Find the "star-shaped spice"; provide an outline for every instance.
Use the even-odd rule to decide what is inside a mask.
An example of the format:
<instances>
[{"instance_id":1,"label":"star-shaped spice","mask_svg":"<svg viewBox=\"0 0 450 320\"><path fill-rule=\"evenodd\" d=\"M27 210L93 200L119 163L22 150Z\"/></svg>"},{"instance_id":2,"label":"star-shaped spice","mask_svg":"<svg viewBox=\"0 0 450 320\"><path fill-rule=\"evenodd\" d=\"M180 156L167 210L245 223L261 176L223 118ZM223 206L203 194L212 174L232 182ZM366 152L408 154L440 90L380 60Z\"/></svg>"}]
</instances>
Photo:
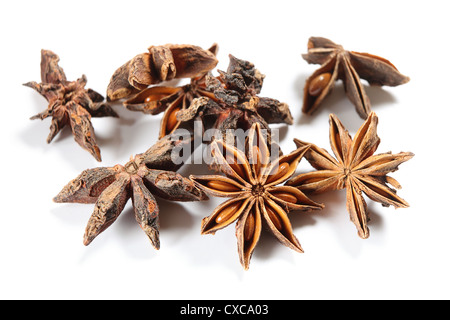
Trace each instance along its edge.
<instances>
[{"instance_id":1,"label":"star-shaped spice","mask_svg":"<svg viewBox=\"0 0 450 320\"><path fill-rule=\"evenodd\" d=\"M159 209L154 195L173 201L198 201L207 199L206 195L200 190L196 188L192 181L174 172L179 166L174 164L172 150L190 141L177 141L169 135L160 140L143 154L138 154L123 166L105 167L90 169L86 170L64 187L60 193L54 198L55 202L61 203L65 202L78 203L95 203L95 209L88 223L84 237L84 244L89 245L98 235L109 227L118 217L123 210L129 198L132 199L136 221L147 235L155 249L159 249L160 245L159 236Z\"/></svg>"},{"instance_id":2,"label":"star-shaped spice","mask_svg":"<svg viewBox=\"0 0 450 320\"><path fill-rule=\"evenodd\" d=\"M97 161L101 161L100 150L96 142L94 130L91 121L91 117L118 116L111 107L104 103L104 97L98 93L91 89L84 89L87 82L86 75L75 81L67 81L63 69L58 65L59 57L54 53L48 50L41 50L41 77L42 83L31 82L23 84L34 89L47 99L49 103L47 110L30 118L33 119L44 119L51 116L52 120L50 128L50 133L47 139L47 143L50 143L63 127L67 125L71 128L75 141L83 148L92 154Z\"/></svg>"},{"instance_id":3,"label":"star-shaped spice","mask_svg":"<svg viewBox=\"0 0 450 320\"><path fill-rule=\"evenodd\" d=\"M206 90L205 78L207 71L203 74L190 79L190 83L180 87L160 86L155 86L145 89L136 95L123 102L123 105L128 109L134 111L140 111L144 113L155 115L164 112L160 128L159 138L172 133L180 126L181 122L176 116L178 111L188 109L191 105L193 99L203 97L215 99L214 94ZM216 55L218 48L217 43L207 50ZM213 67L212 63L210 66Z\"/></svg>"},{"instance_id":4,"label":"star-shaped spice","mask_svg":"<svg viewBox=\"0 0 450 320\"><path fill-rule=\"evenodd\" d=\"M212 129L217 129L225 136L230 133L226 131L230 129L234 130L239 129L247 130L255 123L259 123L262 128L269 130L269 124L276 123L280 123L293 124L293 119L288 105L275 99L257 96L261 90L263 82L265 76L259 72L252 63L229 55L230 62L226 72L218 70L220 76L214 77L210 74L206 75L205 79L206 89L214 94L214 98L205 97L194 99L190 107L177 113L176 117L178 121L185 122L198 119L201 119L205 130Z\"/></svg>"},{"instance_id":5,"label":"star-shaped spice","mask_svg":"<svg viewBox=\"0 0 450 320\"><path fill-rule=\"evenodd\" d=\"M302 111L307 114L312 114L320 105L326 96L330 93L334 86L335 81L340 79L343 81L346 94L350 100L355 106L357 111L361 118L366 119L371 111L371 107L369 99L361 82L360 78L367 80L370 85L387 86L396 86L409 82L409 77L402 75L392 63L385 59L371 54L344 50L342 46L335 43L325 38L317 37L310 37L308 44L308 53L301 56L310 64L321 64L321 67L314 72L306 81L304 89L303 107Z\"/></svg>"},{"instance_id":6,"label":"star-shaped spice","mask_svg":"<svg viewBox=\"0 0 450 320\"><path fill-rule=\"evenodd\" d=\"M218 61L215 56L217 46L213 45L210 50L205 50L197 46L191 45L184 45L167 44L160 46L152 46L148 48L149 52L137 55L132 59L116 70L111 79L107 89L107 97L109 101L115 101L121 99L127 99L144 90L150 85L156 84L174 79L187 78L195 78L206 73L217 65ZM161 92L160 95L165 95L171 92Z\"/></svg>"},{"instance_id":7,"label":"star-shaped spice","mask_svg":"<svg viewBox=\"0 0 450 320\"><path fill-rule=\"evenodd\" d=\"M374 155L380 141L377 135L377 127L378 119L373 111L358 131L353 139L335 115L330 115L330 143L336 159L331 156L327 151L312 144L304 156L317 171L298 175L287 182L287 185L296 187L306 193L321 193L333 190L347 189L347 209L353 222L356 225L360 238L369 238L369 230L368 226L369 216L366 203L363 197L362 192L373 200L379 202L384 206L392 205L396 208L404 208L409 206L407 202L398 196L395 189L389 187L387 183L400 190L400 184L393 178L386 174L396 171L400 164L412 158L414 154L410 152L402 152L397 154L387 153ZM298 147L311 145L299 140L295 140Z\"/></svg>"},{"instance_id":8,"label":"star-shaped spice","mask_svg":"<svg viewBox=\"0 0 450 320\"><path fill-rule=\"evenodd\" d=\"M216 208L211 215L203 219L201 230L202 234L212 234L236 221L236 236L238 240L238 249L240 261L244 268L248 269L252 254L259 240L263 223L267 225L276 238L289 248L299 252L303 252L299 242L293 233L291 224L287 214L291 210L299 210L306 211L314 209L321 209L322 205L315 203L297 189L289 186L278 186L292 176L303 155L308 150L309 146L303 146L290 154L271 159L270 151L267 142L267 135L263 134L260 124L256 123L250 128L246 144L246 152L241 151L235 147L227 144L220 140L214 140L211 144L211 151L215 166L226 175L207 175L190 177L204 192L213 196L231 198Z\"/></svg>"}]
</instances>

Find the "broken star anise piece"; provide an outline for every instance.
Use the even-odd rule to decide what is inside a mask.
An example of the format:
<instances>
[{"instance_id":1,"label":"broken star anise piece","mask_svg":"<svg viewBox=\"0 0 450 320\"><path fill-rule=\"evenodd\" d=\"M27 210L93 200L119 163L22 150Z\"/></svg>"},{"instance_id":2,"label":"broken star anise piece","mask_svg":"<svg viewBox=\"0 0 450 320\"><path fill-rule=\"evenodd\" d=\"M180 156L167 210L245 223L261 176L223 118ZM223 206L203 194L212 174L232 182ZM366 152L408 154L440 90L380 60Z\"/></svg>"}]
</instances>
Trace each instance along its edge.
<instances>
[{"instance_id":1,"label":"broken star anise piece","mask_svg":"<svg viewBox=\"0 0 450 320\"><path fill-rule=\"evenodd\" d=\"M392 63L385 59L371 54L344 50L342 46L335 43L325 38L317 37L310 37L308 44L308 53L301 56L310 64L321 64L321 67L312 74L306 81L304 89L303 107L302 111L307 114L312 114L319 106L325 97L330 93L334 86L335 81L340 79L343 80L345 91L349 99L355 106L357 111L361 118L366 119L371 111L371 107L369 99L361 82L360 78L367 80L370 85L387 86L396 86L409 82L409 77L402 75Z\"/></svg>"},{"instance_id":2,"label":"broken star anise piece","mask_svg":"<svg viewBox=\"0 0 450 320\"><path fill-rule=\"evenodd\" d=\"M409 206L407 202L397 195L395 189L390 188L388 184L400 190L400 184L393 178L386 175L390 172L395 172L400 164L412 158L414 154L410 152L402 152L397 154L387 153L374 155L380 141L377 135L377 127L378 119L373 111L358 131L353 139L335 115L330 115L330 143L336 159L331 156L327 151L314 145L306 152L305 157L317 171L301 174L291 179L287 184L307 193L320 193L333 190L347 189L347 209L353 222L356 226L360 237L364 239L369 237L369 230L368 226L369 214L366 203L362 195L363 192L371 199L380 203L384 206L392 205L396 208L404 208ZM298 147L311 145L299 140L295 140Z\"/></svg>"},{"instance_id":3,"label":"broken star anise piece","mask_svg":"<svg viewBox=\"0 0 450 320\"><path fill-rule=\"evenodd\" d=\"M166 136L144 153L131 158L129 162L123 166L119 165L112 167L103 167L85 170L76 178L66 185L53 201L60 203L66 202L77 203L95 203L95 209L89 220L84 237L84 244L89 245L98 235L109 227L118 217L123 210L130 197L132 201L136 220L150 240L155 249L159 249L160 245L159 236L159 208L155 199L154 195L172 201L197 201L206 200L207 196L188 179L173 171L179 167L172 162L171 155L173 148L184 142L172 140L170 136Z\"/></svg>"},{"instance_id":4,"label":"broken star anise piece","mask_svg":"<svg viewBox=\"0 0 450 320\"><path fill-rule=\"evenodd\" d=\"M210 129L217 129L226 137L228 129L239 129L247 130L255 123L259 123L262 128L269 130L268 124L277 123L293 124L293 119L288 105L277 100L258 96L261 90L264 78L264 75L259 72L252 63L229 55L230 62L226 72L219 70L219 77L214 77L210 74L206 75L205 79L206 89L214 94L215 98L203 97L194 99L190 107L177 113L177 120L184 122L197 119L201 119L205 130Z\"/></svg>"},{"instance_id":5,"label":"broken star anise piece","mask_svg":"<svg viewBox=\"0 0 450 320\"><path fill-rule=\"evenodd\" d=\"M109 101L115 101L120 99L129 98L145 89L150 85L156 84L174 79L187 78L195 78L206 73L217 65L218 61L215 56L215 45L209 50L205 50L197 46L191 45L181 45L168 44L160 46L152 46L148 48L149 52L137 55L131 60L115 71L111 79L107 89L107 97Z\"/></svg>"},{"instance_id":6,"label":"broken star anise piece","mask_svg":"<svg viewBox=\"0 0 450 320\"><path fill-rule=\"evenodd\" d=\"M299 252L304 252L293 232L287 213L291 210L297 210L308 211L314 209L321 209L322 205L315 203L297 189L289 186L277 186L291 177L302 157L310 146L305 146L300 148L288 155L281 156L271 161L266 138L261 132L261 126L257 123L251 127L246 143L246 152L241 151L235 147L227 144L222 140L214 140L211 144L211 152L214 160L224 175L216 175L190 176L197 186L208 194L219 197L232 198L217 207L211 215L203 219L201 229L202 234L212 234L236 221L236 236L238 240L238 251L241 264L244 268L248 269L251 257L260 237L262 226L264 221L276 238L289 248Z\"/></svg>"},{"instance_id":7,"label":"broken star anise piece","mask_svg":"<svg viewBox=\"0 0 450 320\"><path fill-rule=\"evenodd\" d=\"M206 72L191 79L190 83L179 87L159 86L155 86L145 89L134 96L124 101L123 104L127 109L134 111L140 111L147 114L157 114L165 112L161 122L159 137L160 138L175 131L180 126L181 121L177 119L177 112L189 108L194 98L206 97L211 99L215 99L214 94L208 91L206 87L205 80ZM218 46L215 44L208 50L215 55L217 54Z\"/></svg>"},{"instance_id":8,"label":"broken star anise piece","mask_svg":"<svg viewBox=\"0 0 450 320\"><path fill-rule=\"evenodd\" d=\"M51 116L52 120L50 128L50 133L47 140L49 144L64 126L68 125L71 129L76 142L83 148L92 154L96 160L101 161L100 150L96 142L94 131L91 121L91 117L118 116L111 107L104 103L104 97L98 93L91 89L85 89L87 80L85 75L75 81L67 81L63 69L58 65L59 57L54 53L48 50L41 50L41 79L42 83L31 82L23 84L34 89L47 99L49 104L47 110L30 118L33 119L44 119Z\"/></svg>"}]
</instances>

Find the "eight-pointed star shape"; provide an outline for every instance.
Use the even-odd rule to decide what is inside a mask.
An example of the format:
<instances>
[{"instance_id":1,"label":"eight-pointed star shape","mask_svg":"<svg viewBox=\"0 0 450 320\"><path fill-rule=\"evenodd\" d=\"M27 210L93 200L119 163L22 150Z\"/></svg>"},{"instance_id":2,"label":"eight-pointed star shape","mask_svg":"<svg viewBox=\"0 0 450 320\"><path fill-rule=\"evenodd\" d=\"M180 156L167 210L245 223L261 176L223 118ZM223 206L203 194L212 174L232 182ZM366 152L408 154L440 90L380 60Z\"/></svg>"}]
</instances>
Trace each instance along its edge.
<instances>
[{"instance_id":1,"label":"eight-pointed star shape","mask_svg":"<svg viewBox=\"0 0 450 320\"><path fill-rule=\"evenodd\" d=\"M306 193L321 193L333 190L347 189L347 209L353 222L357 228L360 238L369 238L368 222L369 218L369 213L362 193L366 194L369 198L380 203L384 206L392 205L396 208L404 208L409 206L407 202L397 195L395 189L389 187L387 183L397 189L401 188L400 184L393 178L386 174L396 171L400 164L412 158L414 154L410 152L374 154L380 142L377 132L378 117L372 112L358 131L353 140L336 115L330 115L330 143L336 159L331 156L327 151L314 145L306 152L305 157L317 171L301 174L288 181L287 185L296 187ZM311 144L296 139L295 141L298 147L306 146Z\"/></svg>"},{"instance_id":2,"label":"eight-pointed star shape","mask_svg":"<svg viewBox=\"0 0 450 320\"><path fill-rule=\"evenodd\" d=\"M208 194L219 197L231 198L217 207L211 215L203 219L201 230L202 234L212 234L236 221L236 235L238 242L238 251L241 264L244 268L248 269L251 257L260 237L263 223L265 223L278 240L288 247L298 252L304 252L293 232L292 227L287 213L292 210L308 211L322 208L322 205L314 202L307 197L298 189L288 186L277 186L290 178L294 173L298 164L309 146L304 146L287 155L282 155L272 160L267 141L267 136L262 133L260 124L255 123L249 131L246 148L246 153L235 147L227 144L222 140L214 140L211 144L211 151L215 167L226 175L214 175L190 176L196 185Z\"/></svg>"}]
</instances>

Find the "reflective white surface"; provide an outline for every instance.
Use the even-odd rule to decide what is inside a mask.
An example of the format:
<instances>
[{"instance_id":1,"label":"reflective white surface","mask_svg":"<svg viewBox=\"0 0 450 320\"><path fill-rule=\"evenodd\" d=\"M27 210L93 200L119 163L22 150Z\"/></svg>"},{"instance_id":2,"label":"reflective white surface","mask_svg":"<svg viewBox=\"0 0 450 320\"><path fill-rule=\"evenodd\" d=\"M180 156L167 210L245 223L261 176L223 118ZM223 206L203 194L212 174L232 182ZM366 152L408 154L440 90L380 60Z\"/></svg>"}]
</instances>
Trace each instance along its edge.
<instances>
[{"instance_id":1,"label":"reflective white surface","mask_svg":"<svg viewBox=\"0 0 450 320\"><path fill-rule=\"evenodd\" d=\"M24 1L3 3L1 64L2 126L0 241L0 298L127 299L368 299L450 298L450 282L448 184L448 121L450 114L448 98L448 31L450 27L442 1L407 2L378 1L374 4L340 1L303 2L297 1L230 1L224 2L196 1L151 2L137 1L79 1L70 5L59 1ZM301 115L303 83L319 65L308 65L301 57L310 36L325 36L349 50L368 52L389 59L400 71L411 78L410 83L394 88L365 87L379 120L378 134L382 140L377 153L412 151L416 156L391 175L404 186L398 193L410 203L411 208L394 210L367 199L372 218L370 239L359 239L346 210L344 190L312 198L327 205L322 212L290 214L295 234L306 253L299 254L283 246L268 232L264 232L246 272L239 264L233 225L212 235L200 236L200 223L223 199L213 198L205 203L171 203L161 199L161 250L155 251L135 221L130 201L117 221L86 248L82 243L82 235L94 205L52 203L52 199L66 183L88 168L126 163L130 156L145 151L156 141L161 115L153 116L128 111L115 106L121 117L92 119L103 160L101 164L74 142L69 130L64 130L49 146L45 141L49 131L50 119L29 121L29 117L44 110L47 105L45 99L22 83L40 80L40 48L51 49L61 57L60 63L70 81L87 74L87 87L104 94L112 73L124 63L151 45L170 43L188 43L207 48L216 41L219 45L219 69L227 70L228 54L253 62L266 77L261 95L289 103L294 119L294 126L280 126L282 148L285 153L292 151L294 137L317 144L331 152L328 139L328 115L335 112L353 136L362 122L346 96L341 81L314 116ZM189 165L179 170L183 175L207 173L205 166ZM298 172L310 171L310 165L303 159Z\"/></svg>"}]
</instances>

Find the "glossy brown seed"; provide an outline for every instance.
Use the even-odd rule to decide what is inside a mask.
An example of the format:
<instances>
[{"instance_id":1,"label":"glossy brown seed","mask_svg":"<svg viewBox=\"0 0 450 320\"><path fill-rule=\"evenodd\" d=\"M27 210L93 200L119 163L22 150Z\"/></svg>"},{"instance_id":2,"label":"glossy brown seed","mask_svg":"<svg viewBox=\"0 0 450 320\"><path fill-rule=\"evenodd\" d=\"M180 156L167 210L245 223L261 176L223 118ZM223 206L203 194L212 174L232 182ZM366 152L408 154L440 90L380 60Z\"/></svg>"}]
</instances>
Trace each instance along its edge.
<instances>
[{"instance_id":1,"label":"glossy brown seed","mask_svg":"<svg viewBox=\"0 0 450 320\"><path fill-rule=\"evenodd\" d=\"M168 117L166 126L167 132L171 132L175 127L178 122L177 117L177 113L180 109L181 108L177 108L173 110Z\"/></svg>"},{"instance_id":2,"label":"glossy brown seed","mask_svg":"<svg viewBox=\"0 0 450 320\"><path fill-rule=\"evenodd\" d=\"M206 185L212 189L213 189L226 192L233 192L240 191L240 188L236 186L223 181L211 180L213 181L209 181Z\"/></svg>"},{"instance_id":3,"label":"glossy brown seed","mask_svg":"<svg viewBox=\"0 0 450 320\"><path fill-rule=\"evenodd\" d=\"M219 224L220 223L226 221L233 216L234 212L235 214L237 209L238 210L241 204L238 200L237 202L233 203L222 209L220 213L216 216L215 221L215 222Z\"/></svg>"},{"instance_id":4,"label":"glossy brown seed","mask_svg":"<svg viewBox=\"0 0 450 320\"><path fill-rule=\"evenodd\" d=\"M270 207L266 205L266 207L265 207L270 219L274 225L276 229L281 230L282 228L282 223L279 218L275 211Z\"/></svg>"},{"instance_id":5,"label":"glossy brown seed","mask_svg":"<svg viewBox=\"0 0 450 320\"><path fill-rule=\"evenodd\" d=\"M297 198L293 195L289 193L285 192L278 192L273 194L274 196L284 201L295 204L296 202L297 204Z\"/></svg>"},{"instance_id":6,"label":"glossy brown seed","mask_svg":"<svg viewBox=\"0 0 450 320\"><path fill-rule=\"evenodd\" d=\"M253 146L252 150L253 156L253 165L254 163L256 173L258 174L260 170L261 166L261 161L262 155L261 157L261 152L258 146Z\"/></svg>"},{"instance_id":7,"label":"glossy brown seed","mask_svg":"<svg viewBox=\"0 0 450 320\"><path fill-rule=\"evenodd\" d=\"M158 101L166 97L168 95L162 94L155 94L150 96L149 96L144 100L146 104L147 103L154 101Z\"/></svg>"},{"instance_id":8,"label":"glossy brown seed","mask_svg":"<svg viewBox=\"0 0 450 320\"><path fill-rule=\"evenodd\" d=\"M270 183L277 180L282 177L288 172L289 168L289 163L285 162L280 164L276 173L269 175L268 179L267 179L266 183Z\"/></svg>"},{"instance_id":9,"label":"glossy brown seed","mask_svg":"<svg viewBox=\"0 0 450 320\"><path fill-rule=\"evenodd\" d=\"M227 162L234 171L241 177L245 178L246 176L244 166L238 163L237 164L237 159L233 155L227 154L226 156L226 160Z\"/></svg>"},{"instance_id":10,"label":"glossy brown seed","mask_svg":"<svg viewBox=\"0 0 450 320\"><path fill-rule=\"evenodd\" d=\"M313 96L318 96L325 88L328 84L331 78L331 73L324 73L315 77L310 83L308 89L309 94Z\"/></svg>"},{"instance_id":11,"label":"glossy brown seed","mask_svg":"<svg viewBox=\"0 0 450 320\"><path fill-rule=\"evenodd\" d=\"M245 223L244 232L244 237L245 241L250 241L253 237L255 230L255 224L256 226L254 214L252 211L249 214Z\"/></svg>"}]
</instances>

